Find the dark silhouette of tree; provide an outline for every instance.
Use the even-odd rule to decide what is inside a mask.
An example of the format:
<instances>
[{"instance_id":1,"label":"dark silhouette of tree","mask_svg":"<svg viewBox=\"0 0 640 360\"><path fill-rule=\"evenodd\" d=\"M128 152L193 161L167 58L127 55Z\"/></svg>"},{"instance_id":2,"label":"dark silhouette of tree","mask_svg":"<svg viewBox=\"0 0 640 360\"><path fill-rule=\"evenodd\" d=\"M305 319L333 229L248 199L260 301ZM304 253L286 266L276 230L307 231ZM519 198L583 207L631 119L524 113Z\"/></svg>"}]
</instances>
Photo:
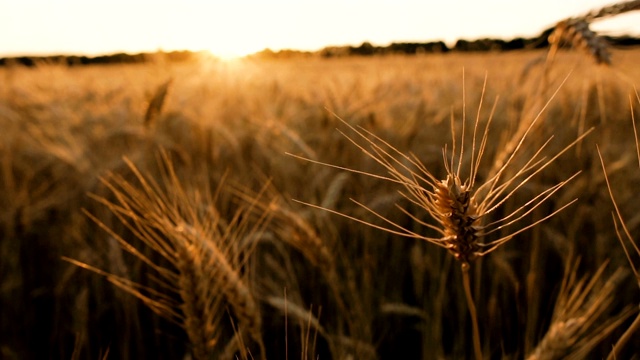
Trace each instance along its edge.
<instances>
[{"instance_id":1,"label":"dark silhouette of tree","mask_svg":"<svg viewBox=\"0 0 640 360\"><path fill-rule=\"evenodd\" d=\"M377 48L373 46L370 42L363 42L360 46L356 47L350 47L350 53L353 55L362 55L367 56L375 54Z\"/></svg>"}]
</instances>

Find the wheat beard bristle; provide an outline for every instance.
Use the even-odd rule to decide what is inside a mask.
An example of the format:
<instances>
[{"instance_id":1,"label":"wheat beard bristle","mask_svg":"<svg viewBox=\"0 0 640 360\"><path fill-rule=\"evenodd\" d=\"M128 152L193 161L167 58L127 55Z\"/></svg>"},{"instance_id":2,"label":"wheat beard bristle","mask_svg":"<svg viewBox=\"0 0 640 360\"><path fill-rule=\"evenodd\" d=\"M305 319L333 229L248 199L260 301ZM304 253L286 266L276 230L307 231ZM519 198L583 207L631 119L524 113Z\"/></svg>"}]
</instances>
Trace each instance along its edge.
<instances>
[{"instance_id":1,"label":"wheat beard bristle","mask_svg":"<svg viewBox=\"0 0 640 360\"><path fill-rule=\"evenodd\" d=\"M475 259L480 251L478 240L481 234L482 228L478 223L477 206L475 199L472 195L470 189L466 184L462 184L458 176L449 173L446 179L436 184L435 193L435 204L438 211L436 214L439 222L443 227L445 235L443 239L447 248L454 256L458 260L464 264L468 264Z\"/></svg>"}]
</instances>

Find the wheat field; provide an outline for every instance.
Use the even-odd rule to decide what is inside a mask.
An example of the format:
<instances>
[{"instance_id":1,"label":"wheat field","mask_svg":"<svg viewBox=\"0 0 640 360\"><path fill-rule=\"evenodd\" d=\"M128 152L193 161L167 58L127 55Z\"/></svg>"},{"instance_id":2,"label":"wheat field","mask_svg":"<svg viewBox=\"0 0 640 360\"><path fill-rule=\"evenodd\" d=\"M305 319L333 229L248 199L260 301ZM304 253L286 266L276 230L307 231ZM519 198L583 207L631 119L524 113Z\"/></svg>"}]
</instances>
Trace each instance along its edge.
<instances>
[{"instance_id":1,"label":"wheat field","mask_svg":"<svg viewBox=\"0 0 640 360\"><path fill-rule=\"evenodd\" d=\"M188 63L155 63L69 68L47 63L33 68L0 68L0 357L4 359L379 359L493 359L638 358L640 331L636 331L640 288L636 270L640 261L640 206L637 201L640 171L634 120L639 118L640 50L613 50L610 66L598 65L583 53L559 50L549 62L546 51L429 54L414 56L279 59L224 62L205 59ZM505 185L505 197L478 228L475 215L467 215L472 245L433 246L451 214L432 214L406 192L436 190L406 183L418 179L422 166L432 175L436 186L456 169L477 166L477 183L489 182L498 171L503 179L518 175L517 170L497 170L514 153L510 164L528 174L547 163L535 176ZM484 231L484 226L518 213L518 222ZM476 256L486 244L500 244L481 256ZM536 118L517 151L513 146ZM490 119L483 149L479 142ZM474 162L481 148L483 161ZM621 219L629 236L622 236Z\"/></svg>"}]
</instances>

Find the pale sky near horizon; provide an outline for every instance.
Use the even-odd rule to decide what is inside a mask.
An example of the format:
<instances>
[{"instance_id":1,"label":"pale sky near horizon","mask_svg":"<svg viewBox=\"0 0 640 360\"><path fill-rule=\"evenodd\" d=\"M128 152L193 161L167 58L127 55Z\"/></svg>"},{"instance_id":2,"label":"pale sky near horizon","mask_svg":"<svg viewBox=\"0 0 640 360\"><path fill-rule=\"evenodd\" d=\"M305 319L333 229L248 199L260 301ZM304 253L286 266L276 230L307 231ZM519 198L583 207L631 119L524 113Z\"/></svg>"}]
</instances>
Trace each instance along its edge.
<instances>
[{"instance_id":1,"label":"pale sky near horizon","mask_svg":"<svg viewBox=\"0 0 640 360\"><path fill-rule=\"evenodd\" d=\"M558 21L571 16L576 16L612 3L606 0L540 0L536 1L508 0L395 1L331 0L212 1L196 0L116 0L112 1L68 0L0 0L0 56L41 55L95 55L119 52L142 52L182 50L209 50L219 56L239 56L269 48L275 50L285 49L316 50L333 45L358 45L365 41L383 46L393 42L424 42L442 40L451 45L459 38L471 39L486 37L509 39L520 36L534 36ZM594 23L593 28L609 34L640 34L640 10L605 21Z\"/></svg>"}]
</instances>

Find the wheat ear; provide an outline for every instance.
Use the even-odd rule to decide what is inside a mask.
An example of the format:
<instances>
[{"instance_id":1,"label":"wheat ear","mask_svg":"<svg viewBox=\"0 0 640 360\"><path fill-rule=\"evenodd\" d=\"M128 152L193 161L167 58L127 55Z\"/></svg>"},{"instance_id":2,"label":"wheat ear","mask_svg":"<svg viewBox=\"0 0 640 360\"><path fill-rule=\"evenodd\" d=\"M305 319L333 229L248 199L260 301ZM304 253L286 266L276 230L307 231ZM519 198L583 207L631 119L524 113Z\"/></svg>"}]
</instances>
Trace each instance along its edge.
<instances>
[{"instance_id":1,"label":"wheat ear","mask_svg":"<svg viewBox=\"0 0 640 360\"><path fill-rule=\"evenodd\" d=\"M330 212L396 235L426 241L449 250L458 261L468 264L478 257L488 254L515 236L550 218L573 202L568 203L540 220L511 231L495 240L487 241L489 235L510 227L522 220L574 178L578 173L538 194L511 213L497 220L489 221L489 216L499 208L521 188L592 131L590 129L549 159L542 157L543 150L550 144L551 137L521 166L516 165L516 160L533 126L533 122L516 140L512 151L483 184L477 186L476 181L488 141L488 132L492 117L493 109L482 134L478 139L480 118L478 114L473 130L470 167L465 178L462 173L462 160L464 156L464 141L457 150L455 140L450 155L446 145L442 151L447 175L441 180L431 173L414 154L405 154L364 128L357 128L333 114L356 135L355 139L340 131L347 139L386 170L388 175L370 173L314 160L293 154L288 155L310 162L403 185L406 192L400 192L409 201L425 211L435 221L435 225L425 222L416 215L398 205L399 210L420 224L436 232L440 237L428 236L406 228L386 218L360 202L351 199L387 225L380 225L353 217L335 210L300 201L300 203ZM461 138L464 138L464 117ZM506 176L510 168L512 175Z\"/></svg>"},{"instance_id":2,"label":"wheat ear","mask_svg":"<svg viewBox=\"0 0 640 360\"><path fill-rule=\"evenodd\" d=\"M486 241L490 235L518 223L574 178L576 174L538 194L511 213L491 222L488 216L499 208L521 188L565 152L588 134L592 129L546 161L541 154L551 139L546 142L521 166L517 166L515 159L539 115L514 142L513 150L484 184L478 186L476 182L488 141L489 128L495 109L495 103L481 136L478 138L481 111L486 85L486 76L478 112L472 132L471 159L466 177L462 168L465 151L465 132L466 118L463 110L461 142L458 149L456 145L455 125L453 118L451 124L453 144L450 155L445 145L443 154L446 176L442 181L429 171L416 155L404 153L363 127L356 128L334 114L340 121L357 135L353 138L340 131L355 146L385 169L388 175L380 175L343 167L291 154L290 155L303 160L403 185L406 192L400 192L408 201L425 211L434 221L436 225L422 221L421 217L398 205L399 210L417 223L437 233L439 237L428 236L404 227L388 219L358 201L351 199L387 225L378 225L322 206L301 202L309 206L330 212L396 235L426 241L446 249L461 263L463 274L463 283L468 307L472 322L474 353L477 360L483 359L476 310L471 291L469 275L470 263L478 257L488 254L517 235L550 218L573 202L565 205L539 220L512 231L495 240ZM507 175L510 169L513 175Z\"/></svg>"},{"instance_id":3,"label":"wheat ear","mask_svg":"<svg viewBox=\"0 0 640 360\"><path fill-rule=\"evenodd\" d=\"M568 266L564 276L560 291L552 317L552 321L547 332L538 345L526 359L531 360L572 359L582 359L601 341L620 325L629 316L633 313L633 309L627 308L620 314L602 322L599 326L598 320L610 306L614 298L612 294L623 275L621 271L617 271L603 284L600 280L607 265L603 264L590 278L585 277L577 281L577 272L579 261L575 261L572 265Z\"/></svg>"},{"instance_id":4,"label":"wheat ear","mask_svg":"<svg viewBox=\"0 0 640 360\"><path fill-rule=\"evenodd\" d=\"M144 127L149 127L153 125L156 121L160 115L165 102L166 97L173 81L172 79L165 80L165 82L158 86L153 96L149 102L147 109L145 113L144 122Z\"/></svg>"},{"instance_id":5,"label":"wheat ear","mask_svg":"<svg viewBox=\"0 0 640 360\"><path fill-rule=\"evenodd\" d=\"M564 20L555 25L554 30L548 39L551 46L549 54L550 59L554 56L557 51L563 44L567 44L574 48L582 49L590 54L598 64L602 64L611 65L611 55L608 49L608 44L606 40L594 32L589 28L589 24L585 19L579 18L577 19L570 19Z\"/></svg>"},{"instance_id":6,"label":"wheat ear","mask_svg":"<svg viewBox=\"0 0 640 360\"><path fill-rule=\"evenodd\" d=\"M589 28L590 24L594 21L615 16L624 13L640 9L640 0L634 0L632 1L622 2L607 6L578 17L565 19L557 23L548 39L551 46L549 53L548 59L553 58L559 47L564 44L568 44L572 47L581 49L589 53L598 64L611 65L611 56L607 41Z\"/></svg>"},{"instance_id":7,"label":"wheat ear","mask_svg":"<svg viewBox=\"0 0 640 360\"><path fill-rule=\"evenodd\" d=\"M104 205L141 241L171 265L165 266L145 255L143 249L138 249L91 214L86 214L119 242L124 249L138 258L157 274L158 289L147 287L128 279L111 274L71 259L66 260L102 275L122 289L136 296L158 314L182 326L185 330L192 345L194 358L208 359L219 349L220 323L227 306L231 309L241 328L259 347L260 357L264 359L265 353L261 330L261 315L244 270L251 248L243 247L244 240L261 231L270 216L265 212L256 215L254 211L261 195L255 195L253 202L243 206L229 219L225 219L215 208L216 195L192 195L178 177L165 153L163 185L142 174L130 161L126 161L138 181L135 185L120 176L114 175L104 182L114 195L115 201L93 195L96 200ZM207 204L207 212L203 211L203 199Z\"/></svg>"}]
</instances>

